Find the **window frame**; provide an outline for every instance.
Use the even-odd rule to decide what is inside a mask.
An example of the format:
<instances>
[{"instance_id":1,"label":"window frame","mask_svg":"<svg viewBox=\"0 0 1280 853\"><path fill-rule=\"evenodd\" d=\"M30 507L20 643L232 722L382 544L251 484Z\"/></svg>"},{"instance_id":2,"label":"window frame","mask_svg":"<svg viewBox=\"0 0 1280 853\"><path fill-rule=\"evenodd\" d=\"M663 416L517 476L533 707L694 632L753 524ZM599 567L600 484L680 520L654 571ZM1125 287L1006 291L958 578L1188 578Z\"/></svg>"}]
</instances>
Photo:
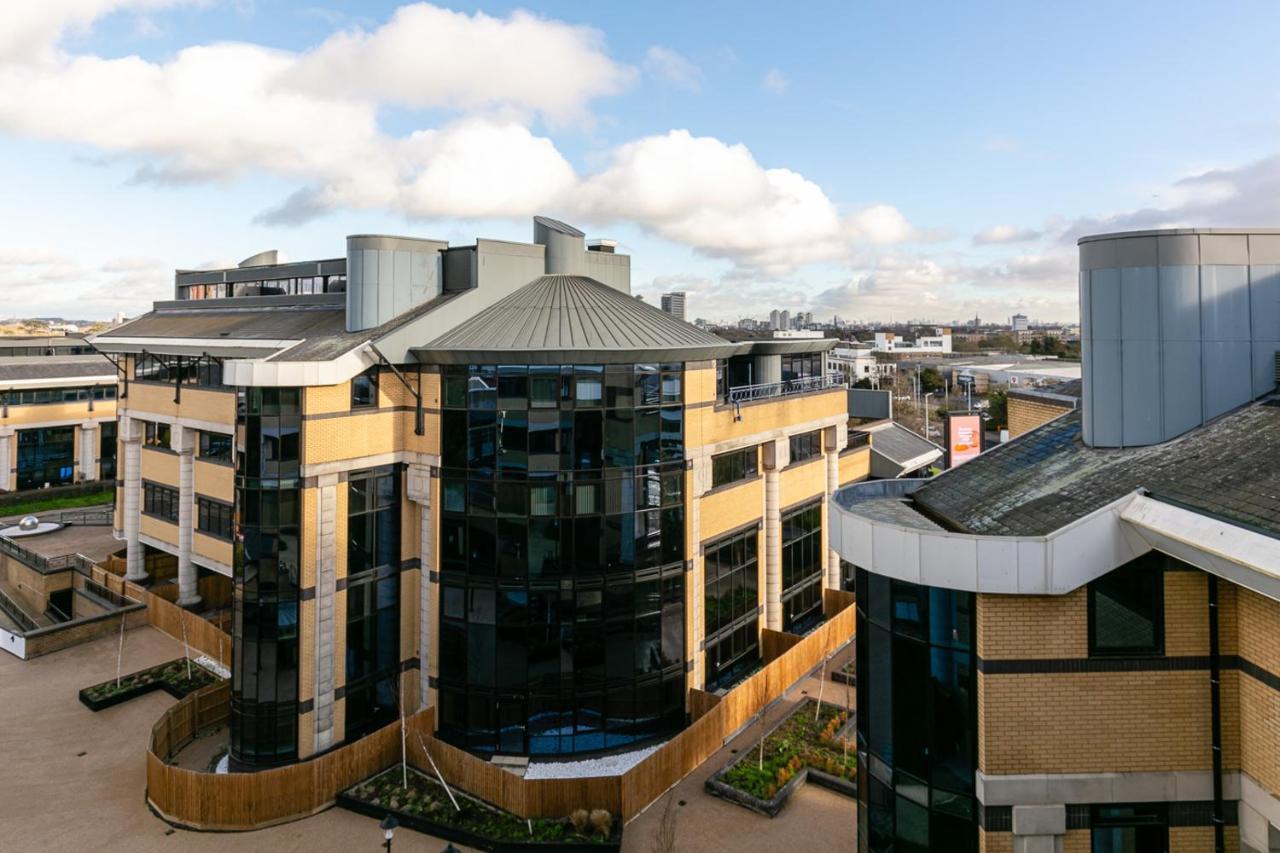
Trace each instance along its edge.
<instances>
[{"instance_id":1,"label":"window frame","mask_svg":"<svg viewBox=\"0 0 1280 853\"><path fill-rule=\"evenodd\" d=\"M195 501L196 517L196 530L205 535L224 541L234 541L234 505L198 494Z\"/></svg>"},{"instance_id":2,"label":"window frame","mask_svg":"<svg viewBox=\"0 0 1280 853\"><path fill-rule=\"evenodd\" d=\"M1087 586L1087 614L1088 654L1089 658L1124 657L1164 657L1166 648L1165 625L1165 588L1164 577L1167 559L1161 552L1152 551L1090 582ZM1149 646L1108 647L1099 648L1097 644L1097 613L1096 600L1099 586L1103 586L1119 572L1130 572L1134 571L1150 572L1156 576L1156 599L1154 603L1154 643Z\"/></svg>"},{"instance_id":3,"label":"window frame","mask_svg":"<svg viewBox=\"0 0 1280 853\"><path fill-rule=\"evenodd\" d=\"M380 368L376 365L352 378L350 386L350 406L351 410L362 409L375 409L379 407ZM358 389L359 385L367 387L369 398L364 400L363 395Z\"/></svg>"},{"instance_id":4,"label":"window frame","mask_svg":"<svg viewBox=\"0 0 1280 853\"><path fill-rule=\"evenodd\" d=\"M712 480L712 489L720 488L743 482L752 481L759 478L759 444L711 456ZM731 467L728 473L729 479L721 480L718 475L717 463L723 461Z\"/></svg>"},{"instance_id":5,"label":"window frame","mask_svg":"<svg viewBox=\"0 0 1280 853\"><path fill-rule=\"evenodd\" d=\"M788 437L789 465L802 464L822 457L824 454L822 428L792 435ZM797 454L797 447L802 452Z\"/></svg>"}]
</instances>

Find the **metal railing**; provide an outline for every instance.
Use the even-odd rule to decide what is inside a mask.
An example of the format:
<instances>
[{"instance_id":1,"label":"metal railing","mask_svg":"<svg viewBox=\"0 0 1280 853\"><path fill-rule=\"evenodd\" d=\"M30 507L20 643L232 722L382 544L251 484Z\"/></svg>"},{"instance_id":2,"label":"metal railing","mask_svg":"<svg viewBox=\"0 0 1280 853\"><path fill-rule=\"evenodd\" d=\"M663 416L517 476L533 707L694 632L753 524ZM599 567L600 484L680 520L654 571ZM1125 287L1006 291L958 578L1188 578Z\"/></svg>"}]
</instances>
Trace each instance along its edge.
<instances>
[{"instance_id":1,"label":"metal railing","mask_svg":"<svg viewBox=\"0 0 1280 853\"><path fill-rule=\"evenodd\" d=\"M87 526L113 526L113 507L104 509L66 510L57 513L56 517L52 515L47 515L41 520L50 521L56 521L63 524Z\"/></svg>"},{"instance_id":2,"label":"metal railing","mask_svg":"<svg viewBox=\"0 0 1280 853\"><path fill-rule=\"evenodd\" d=\"M845 381L839 372L833 372L825 375L804 377L780 382L740 386L729 389L727 399L728 403L740 403L823 390L843 386Z\"/></svg>"},{"instance_id":3,"label":"metal railing","mask_svg":"<svg viewBox=\"0 0 1280 853\"><path fill-rule=\"evenodd\" d=\"M34 552L19 545L11 538L0 536L0 553L7 554L40 573L45 574L69 570L75 570L87 575L94 562L81 554L68 554L49 557Z\"/></svg>"},{"instance_id":4,"label":"metal railing","mask_svg":"<svg viewBox=\"0 0 1280 853\"><path fill-rule=\"evenodd\" d=\"M12 619L23 633L34 630L39 626L21 607L2 590L0 590L0 610Z\"/></svg>"}]
</instances>

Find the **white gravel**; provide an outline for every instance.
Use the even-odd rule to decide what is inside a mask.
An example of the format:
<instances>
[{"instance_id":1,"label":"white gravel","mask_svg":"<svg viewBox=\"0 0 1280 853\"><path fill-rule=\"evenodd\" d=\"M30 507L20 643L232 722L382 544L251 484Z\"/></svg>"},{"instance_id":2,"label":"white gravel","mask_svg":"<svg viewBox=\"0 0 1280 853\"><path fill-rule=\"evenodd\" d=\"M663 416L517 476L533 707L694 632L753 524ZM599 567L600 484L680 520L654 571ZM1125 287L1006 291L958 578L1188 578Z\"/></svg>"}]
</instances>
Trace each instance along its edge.
<instances>
[{"instance_id":1,"label":"white gravel","mask_svg":"<svg viewBox=\"0 0 1280 853\"><path fill-rule=\"evenodd\" d=\"M618 776L626 772L664 745L660 743L637 750L577 761L559 762L530 761L524 779L553 779Z\"/></svg>"},{"instance_id":2,"label":"white gravel","mask_svg":"<svg viewBox=\"0 0 1280 853\"><path fill-rule=\"evenodd\" d=\"M229 668L222 665L209 656L202 656L194 660L197 664L209 670L217 675L221 678L230 678L231 674Z\"/></svg>"}]
</instances>

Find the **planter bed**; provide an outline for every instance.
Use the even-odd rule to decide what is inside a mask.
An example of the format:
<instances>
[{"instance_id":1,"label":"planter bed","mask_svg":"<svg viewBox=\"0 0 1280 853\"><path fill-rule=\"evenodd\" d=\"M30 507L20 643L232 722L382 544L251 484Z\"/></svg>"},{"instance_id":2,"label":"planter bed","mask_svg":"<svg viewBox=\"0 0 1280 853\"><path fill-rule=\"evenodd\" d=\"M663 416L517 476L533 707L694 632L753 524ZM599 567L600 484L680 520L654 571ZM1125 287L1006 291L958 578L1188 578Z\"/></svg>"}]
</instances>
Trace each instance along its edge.
<instances>
[{"instance_id":1,"label":"planter bed","mask_svg":"<svg viewBox=\"0 0 1280 853\"><path fill-rule=\"evenodd\" d=\"M457 811L438 781L412 768L408 768L409 788L402 787L402 769L396 766L339 794L336 800L340 806L379 820L393 813L402 826L439 838L482 850L509 853L520 851L571 851L613 853L620 850L622 834L621 820L610 814L607 835L597 831L584 819L584 830L579 832L569 818L525 820L451 787L461 809Z\"/></svg>"},{"instance_id":2,"label":"planter bed","mask_svg":"<svg viewBox=\"0 0 1280 853\"><path fill-rule=\"evenodd\" d=\"M855 660L851 660L842 667L836 670L832 671L830 676L833 681L853 687L856 687L856 675Z\"/></svg>"},{"instance_id":3,"label":"planter bed","mask_svg":"<svg viewBox=\"0 0 1280 853\"><path fill-rule=\"evenodd\" d=\"M92 711L99 711L156 690L164 690L176 699L181 699L198 689L214 684L221 680L218 676L193 661L190 666L191 678L187 679L187 666L185 659L178 659L120 677L119 688L115 679L79 690L79 700Z\"/></svg>"},{"instance_id":4,"label":"planter bed","mask_svg":"<svg viewBox=\"0 0 1280 853\"><path fill-rule=\"evenodd\" d=\"M708 792L772 818L778 814L796 788L808 781L856 799L856 751L850 743L847 748L841 735L851 727L850 716L845 709L824 702L818 720L814 719L816 700L808 699L801 703L765 736L763 770L759 763L758 740L753 739L750 746L731 763L711 776L704 785Z\"/></svg>"}]
</instances>

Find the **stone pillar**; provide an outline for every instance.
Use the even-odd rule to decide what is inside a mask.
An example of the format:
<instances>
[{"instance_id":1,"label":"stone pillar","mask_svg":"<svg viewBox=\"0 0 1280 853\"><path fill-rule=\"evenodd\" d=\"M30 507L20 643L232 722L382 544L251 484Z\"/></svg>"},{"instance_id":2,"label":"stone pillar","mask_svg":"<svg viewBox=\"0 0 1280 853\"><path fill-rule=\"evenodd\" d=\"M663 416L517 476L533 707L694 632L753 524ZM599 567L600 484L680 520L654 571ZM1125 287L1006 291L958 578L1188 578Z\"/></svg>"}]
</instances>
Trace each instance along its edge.
<instances>
[{"instance_id":1,"label":"stone pillar","mask_svg":"<svg viewBox=\"0 0 1280 853\"><path fill-rule=\"evenodd\" d=\"M781 598L782 586L780 502L780 469L786 466L789 448L785 441L769 441L762 445L762 461L764 469L765 491L765 511L764 515L765 537L765 628L781 632L783 625Z\"/></svg>"},{"instance_id":2,"label":"stone pillar","mask_svg":"<svg viewBox=\"0 0 1280 853\"><path fill-rule=\"evenodd\" d=\"M1064 805L1015 805L1012 810L1013 846L1014 853L1062 853L1066 829Z\"/></svg>"},{"instance_id":3,"label":"stone pillar","mask_svg":"<svg viewBox=\"0 0 1280 853\"><path fill-rule=\"evenodd\" d=\"M838 590L842 587L839 553L829 547L830 537L830 525L837 516L831 510L829 505L831 497L839 487L839 462L840 444L838 440L838 431L836 427L831 427L824 430L824 438L826 469L826 486L825 490L828 505L824 507L824 524L822 530L822 545L827 556L827 568L824 588Z\"/></svg>"},{"instance_id":4,"label":"stone pillar","mask_svg":"<svg viewBox=\"0 0 1280 853\"><path fill-rule=\"evenodd\" d=\"M703 647L705 636L705 568L701 543L700 520L701 496L711 489L711 473L710 456L700 455L691 460L691 499L687 500L689 537L688 556L692 566L692 571L685 573L690 594L686 596L688 612L687 652L691 666L691 683L699 689L705 689L705 651Z\"/></svg>"},{"instance_id":5,"label":"stone pillar","mask_svg":"<svg viewBox=\"0 0 1280 853\"><path fill-rule=\"evenodd\" d=\"M321 752L331 747L335 739L334 712L335 692L336 568L337 494L339 479L337 473L317 477L316 562L315 653L315 751Z\"/></svg>"},{"instance_id":6,"label":"stone pillar","mask_svg":"<svg viewBox=\"0 0 1280 853\"><path fill-rule=\"evenodd\" d=\"M122 527L127 548L127 559L126 580L143 583L147 578L143 548L139 536L141 505L141 423L128 416L122 416L119 420L119 434L124 450L121 467L124 493L123 502L124 517Z\"/></svg>"},{"instance_id":7,"label":"stone pillar","mask_svg":"<svg viewBox=\"0 0 1280 853\"><path fill-rule=\"evenodd\" d=\"M426 465L411 464L408 468L406 479L406 496L418 506L420 574L419 584L417 656L419 661L419 711L429 706L429 665L431 661L431 630L433 623L433 615L431 605L434 582L431 578L434 563L432 547L433 537L431 495L431 468Z\"/></svg>"},{"instance_id":8,"label":"stone pillar","mask_svg":"<svg viewBox=\"0 0 1280 853\"><path fill-rule=\"evenodd\" d=\"M192 559L194 512L194 456L195 430L176 424L172 426L170 447L178 455L179 465L178 532L178 570L179 596L176 603L182 607L190 608L196 606L201 600L198 590L197 571Z\"/></svg>"},{"instance_id":9,"label":"stone pillar","mask_svg":"<svg viewBox=\"0 0 1280 853\"><path fill-rule=\"evenodd\" d=\"M98 457L98 425L96 421L86 421L79 426L79 468L81 481L93 481L98 479L97 465Z\"/></svg>"},{"instance_id":10,"label":"stone pillar","mask_svg":"<svg viewBox=\"0 0 1280 853\"><path fill-rule=\"evenodd\" d=\"M10 491L13 487L13 472L15 456L11 450L14 439L14 431L12 427L0 426L0 492Z\"/></svg>"}]
</instances>

